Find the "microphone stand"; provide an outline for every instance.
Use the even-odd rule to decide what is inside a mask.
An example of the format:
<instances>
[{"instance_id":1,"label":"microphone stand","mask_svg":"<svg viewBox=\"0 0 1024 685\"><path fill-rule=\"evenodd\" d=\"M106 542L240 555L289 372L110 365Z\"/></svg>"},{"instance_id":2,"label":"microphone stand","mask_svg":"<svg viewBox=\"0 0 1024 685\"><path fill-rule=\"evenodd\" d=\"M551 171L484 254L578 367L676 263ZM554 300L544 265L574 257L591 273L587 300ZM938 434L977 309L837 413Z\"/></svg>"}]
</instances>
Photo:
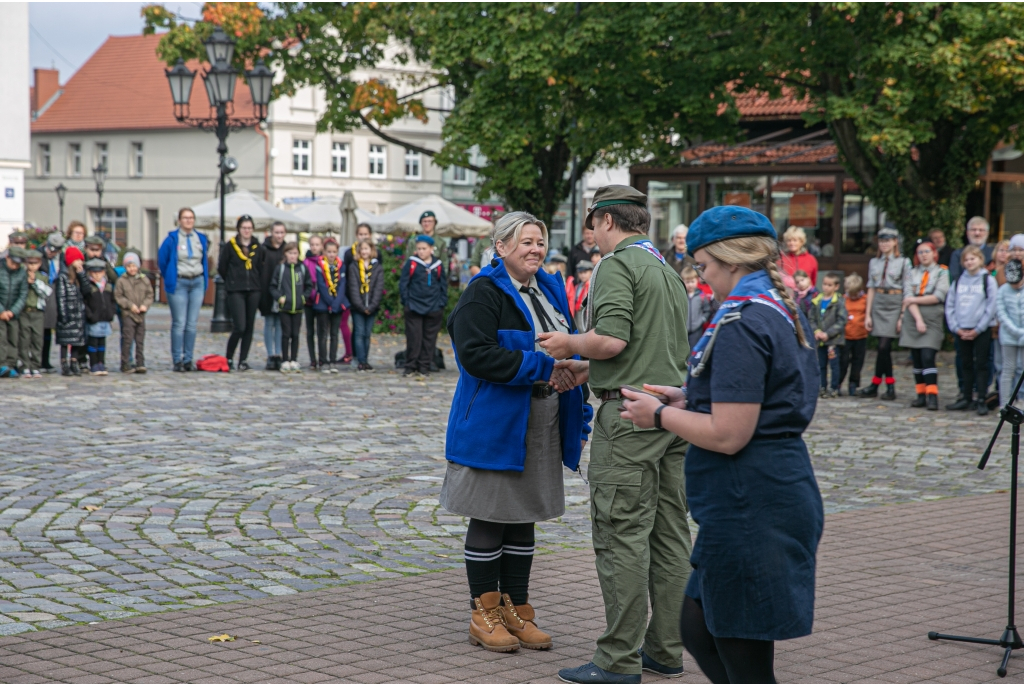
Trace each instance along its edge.
<instances>
[{"instance_id":1,"label":"microphone stand","mask_svg":"<svg viewBox=\"0 0 1024 685\"><path fill-rule=\"evenodd\" d=\"M929 632L927 637L931 640L945 640L999 646L1005 650L1001 664L997 671L998 677L1006 677L1008 661L1013 651L1024 648L1024 644L1015 624L1015 571L1018 482L1018 467L1020 448L1020 428L1024 420L1024 412L1012 405L1024 382L1024 374L1022 374L1007 402L1000 412L1000 420L977 467L980 471L985 468L990 457L996 441L1004 424L1009 422L1012 426L1011 447L1011 465L1012 477L1010 493L1010 523L1007 625L999 639L992 639L960 636Z\"/></svg>"}]
</instances>

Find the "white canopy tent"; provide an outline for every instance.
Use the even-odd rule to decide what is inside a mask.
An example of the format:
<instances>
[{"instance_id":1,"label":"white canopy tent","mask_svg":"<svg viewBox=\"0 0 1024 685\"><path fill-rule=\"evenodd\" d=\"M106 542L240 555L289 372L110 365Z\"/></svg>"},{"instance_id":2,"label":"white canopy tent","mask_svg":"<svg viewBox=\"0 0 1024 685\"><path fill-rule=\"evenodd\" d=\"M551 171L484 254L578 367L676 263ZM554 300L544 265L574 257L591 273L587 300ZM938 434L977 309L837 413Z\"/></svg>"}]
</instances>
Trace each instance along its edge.
<instances>
[{"instance_id":1,"label":"white canopy tent","mask_svg":"<svg viewBox=\"0 0 1024 685\"><path fill-rule=\"evenodd\" d=\"M268 230L275 221L283 222L289 232L309 231L309 222L293 213L276 207L271 203L259 198L246 189L225 195L225 228L229 231L234 231L237 218L243 215L251 216L256 230ZM195 228L203 230L220 229L220 199L216 198L193 207L196 218Z\"/></svg>"},{"instance_id":2,"label":"white canopy tent","mask_svg":"<svg viewBox=\"0 0 1024 685\"><path fill-rule=\"evenodd\" d=\"M419 218L427 210L434 212L437 222L434 234L445 237L476 237L488 235L493 227L492 223L437 195L429 195L385 214L374 217L372 224L377 231L414 234L420 230Z\"/></svg>"},{"instance_id":3,"label":"white canopy tent","mask_svg":"<svg viewBox=\"0 0 1024 685\"><path fill-rule=\"evenodd\" d=\"M317 199L317 200L301 206L293 211L291 215L309 223L307 231L315 233L328 232L341 233L344 227L340 201L333 199ZM378 217L370 212L356 208L354 212L358 223L366 223L374 225Z\"/></svg>"}]
</instances>

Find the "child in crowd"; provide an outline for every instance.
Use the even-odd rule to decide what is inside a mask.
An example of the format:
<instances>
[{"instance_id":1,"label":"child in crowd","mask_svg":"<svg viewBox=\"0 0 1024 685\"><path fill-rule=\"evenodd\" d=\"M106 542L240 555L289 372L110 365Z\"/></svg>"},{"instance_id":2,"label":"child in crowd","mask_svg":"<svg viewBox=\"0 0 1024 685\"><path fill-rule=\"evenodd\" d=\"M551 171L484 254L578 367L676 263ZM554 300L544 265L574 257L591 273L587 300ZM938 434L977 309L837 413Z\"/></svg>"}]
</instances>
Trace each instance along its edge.
<instances>
[{"instance_id":1,"label":"child in crowd","mask_svg":"<svg viewBox=\"0 0 1024 685\"><path fill-rule=\"evenodd\" d=\"M305 265L298 262L299 251L297 243L291 242L284 245L284 259L276 268L270 283L271 295L275 301L275 310L279 313L282 330L282 349L283 361L280 368L281 372L300 372L301 368L297 360L304 305L311 291L310 279Z\"/></svg>"},{"instance_id":2,"label":"child in crowd","mask_svg":"<svg viewBox=\"0 0 1024 685\"><path fill-rule=\"evenodd\" d=\"M90 371L92 375L104 376L108 373L105 366L105 339L113 333L111 323L116 315L116 305L113 294L114 284L109 282L107 275L108 262L100 257L86 261L87 278L82 280L82 291L86 316L87 351L89 356Z\"/></svg>"},{"instance_id":3,"label":"child in crowd","mask_svg":"<svg viewBox=\"0 0 1024 685\"><path fill-rule=\"evenodd\" d=\"M374 322L383 297L384 289L384 274L377 256L377 250L371 239L364 239L358 246L358 258L349 264L347 273L348 287L348 295L351 305L354 326L353 341L359 371L372 371L373 367L369 364L368 359Z\"/></svg>"},{"instance_id":4,"label":"child in crowd","mask_svg":"<svg viewBox=\"0 0 1024 685\"><path fill-rule=\"evenodd\" d=\"M3 264L0 264L0 378L8 377L13 378L19 377L17 369L19 338L19 323L18 318L25 306L28 288L23 260L24 250L18 246L11 246L7 251Z\"/></svg>"},{"instance_id":5,"label":"child in crowd","mask_svg":"<svg viewBox=\"0 0 1024 685\"><path fill-rule=\"evenodd\" d=\"M36 250L25 250L25 259L27 286L27 293L25 305L19 317L19 358L23 366L23 378L41 378L44 314L48 298L53 291L44 275L39 273L43 262L43 254Z\"/></svg>"},{"instance_id":6,"label":"child in crowd","mask_svg":"<svg viewBox=\"0 0 1024 685\"><path fill-rule=\"evenodd\" d=\"M810 320L810 314L811 300L818 295L818 292L806 271L798 270L794 274L794 281L796 286L794 294L794 300L797 305Z\"/></svg>"},{"instance_id":7,"label":"child in crowd","mask_svg":"<svg viewBox=\"0 0 1024 685\"><path fill-rule=\"evenodd\" d=\"M1024 368L1024 278L1015 283L1006 282L999 287L997 295L997 315L1000 326L998 335L1002 353L1002 363L1001 378L999 383L1000 405L1006 405ZM1010 240L1010 259L1024 260L1024 234L1016 234Z\"/></svg>"},{"instance_id":8,"label":"child in crowd","mask_svg":"<svg viewBox=\"0 0 1024 685\"><path fill-rule=\"evenodd\" d=\"M141 261L139 255L133 252L129 252L124 255L122 263L126 272L117 282L114 288L114 299L122 311L121 328L121 373L146 373L144 354L145 335L146 331L145 316L154 299L153 289L148 278L141 273ZM130 362L132 342L135 342L135 362L134 367Z\"/></svg>"},{"instance_id":9,"label":"child in crowd","mask_svg":"<svg viewBox=\"0 0 1024 685\"><path fill-rule=\"evenodd\" d=\"M960 339L956 357L963 370L963 397L945 407L949 410L959 410L976 409L978 415L986 415L988 411L985 401L989 378L989 359L991 339L990 327L995 317L997 288L996 281L984 268L984 255L978 247L969 245L962 248L960 260L964 270L952 285L945 301L945 315L949 329Z\"/></svg>"},{"instance_id":10,"label":"child in crowd","mask_svg":"<svg viewBox=\"0 0 1024 685\"><path fill-rule=\"evenodd\" d=\"M347 285L342 261L338 258L339 249L338 242L329 237L324 243L324 253L317 265L316 288L319 297L314 305L316 316L320 369L324 373L338 373L337 362L338 338L342 313L350 305L346 295ZM328 354L327 339L328 332L330 337L330 346Z\"/></svg>"},{"instance_id":11,"label":"child in crowd","mask_svg":"<svg viewBox=\"0 0 1024 685\"><path fill-rule=\"evenodd\" d=\"M700 290L698 273L689 265L683 267L680 273L689 299L688 320L687 328L689 345L692 350L702 335L710 318L711 312L711 300Z\"/></svg>"},{"instance_id":12,"label":"child in crowd","mask_svg":"<svg viewBox=\"0 0 1024 685\"><path fill-rule=\"evenodd\" d=\"M592 261L579 261L576 266L576 274L568 278L566 285L567 297L571 314L575 318L582 309L587 296L589 292L589 282L594 269Z\"/></svg>"},{"instance_id":13,"label":"child in crowd","mask_svg":"<svg viewBox=\"0 0 1024 685\"><path fill-rule=\"evenodd\" d=\"M845 301L847 316L844 345L839 348L840 356L840 386L849 372L848 395L852 397L856 394L859 384L866 351L868 333L865 327L866 307L867 301L863 279L858 273L852 273L844 279Z\"/></svg>"},{"instance_id":14,"label":"child in crowd","mask_svg":"<svg viewBox=\"0 0 1024 685\"><path fill-rule=\"evenodd\" d=\"M79 361L82 351L86 344L85 310L81 284L85 278L84 265L84 257L80 249L71 244L65 251L64 257L67 268L58 273L57 291L58 318L56 332L56 342L59 347L62 376L81 376Z\"/></svg>"},{"instance_id":15,"label":"child in crowd","mask_svg":"<svg viewBox=\"0 0 1024 685\"><path fill-rule=\"evenodd\" d=\"M823 275L821 293L812 298L811 303L809 321L818 345L818 357L821 380L820 397L834 398L838 396L841 379L840 374L840 362L838 349L844 346L846 325L848 316L844 299L838 293L840 281L838 275L830 273ZM828 383L828 373L831 369L831 389Z\"/></svg>"},{"instance_id":16,"label":"child in crowd","mask_svg":"<svg viewBox=\"0 0 1024 685\"><path fill-rule=\"evenodd\" d=\"M447 282L444 276L442 263L433 257L434 241L431 236L421 235L416 238L415 254L406 261L402 268L400 283L400 296L405 309L405 330L407 342L404 376L419 374L425 376L429 374L438 335L441 327L444 309L447 303Z\"/></svg>"},{"instance_id":17,"label":"child in crowd","mask_svg":"<svg viewBox=\"0 0 1024 685\"><path fill-rule=\"evenodd\" d=\"M303 261L308 273L308 281L311 287L311 291L304 305L307 347L310 359L310 369L315 371L318 367L316 341L317 337L316 314L314 310L314 303L318 301L319 297L316 286L316 275L323 249L323 240L320 236L314 235L309 238L309 248Z\"/></svg>"}]
</instances>

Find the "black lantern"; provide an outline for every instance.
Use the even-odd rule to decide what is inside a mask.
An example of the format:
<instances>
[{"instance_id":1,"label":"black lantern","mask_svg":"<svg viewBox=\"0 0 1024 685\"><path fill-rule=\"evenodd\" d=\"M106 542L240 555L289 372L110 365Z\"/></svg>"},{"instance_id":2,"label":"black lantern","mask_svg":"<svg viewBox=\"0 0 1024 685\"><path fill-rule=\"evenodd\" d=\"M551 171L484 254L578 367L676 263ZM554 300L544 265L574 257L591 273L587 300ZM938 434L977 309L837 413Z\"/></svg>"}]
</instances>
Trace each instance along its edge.
<instances>
[{"instance_id":1,"label":"black lantern","mask_svg":"<svg viewBox=\"0 0 1024 685\"><path fill-rule=\"evenodd\" d=\"M64 216L64 205L67 191L67 187L63 183L59 183L55 190L58 198L59 206L59 219L58 230L63 230Z\"/></svg>"},{"instance_id":2,"label":"black lantern","mask_svg":"<svg viewBox=\"0 0 1024 685\"><path fill-rule=\"evenodd\" d=\"M233 101L237 75L233 69L221 67L217 65L208 70L203 76L211 106L230 105Z\"/></svg>"},{"instance_id":3,"label":"black lantern","mask_svg":"<svg viewBox=\"0 0 1024 685\"><path fill-rule=\"evenodd\" d=\"M204 43L207 53L208 59L211 65L218 66L229 67L232 61L235 46L234 42L230 39L220 26L215 26L212 34Z\"/></svg>"},{"instance_id":4,"label":"black lantern","mask_svg":"<svg viewBox=\"0 0 1024 685\"><path fill-rule=\"evenodd\" d=\"M92 169L94 179L98 198L97 219L97 230L103 231L103 215L102 198L104 190L104 185L107 169L104 164L99 164Z\"/></svg>"},{"instance_id":5,"label":"black lantern","mask_svg":"<svg viewBox=\"0 0 1024 685\"><path fill-rule=\"evenodd\" d=\"M171 90L176 117L181 118L177 115L187 116L195 73L187 68L183 60L179 58L173 68L165 71Z\"/></svg>"},{"instance_id":6,"label":"black lantern","mask_svg":"<svg viewBox=\"0 0 1024 685\"><path fill-rule=\"evenodd\" d=\"M271 97L274 73L266 67L264 62L261 58L254 68L246 72L254 108L254 115L260 119L266 119L266 109Z\"/></svg>"}]
</instances>

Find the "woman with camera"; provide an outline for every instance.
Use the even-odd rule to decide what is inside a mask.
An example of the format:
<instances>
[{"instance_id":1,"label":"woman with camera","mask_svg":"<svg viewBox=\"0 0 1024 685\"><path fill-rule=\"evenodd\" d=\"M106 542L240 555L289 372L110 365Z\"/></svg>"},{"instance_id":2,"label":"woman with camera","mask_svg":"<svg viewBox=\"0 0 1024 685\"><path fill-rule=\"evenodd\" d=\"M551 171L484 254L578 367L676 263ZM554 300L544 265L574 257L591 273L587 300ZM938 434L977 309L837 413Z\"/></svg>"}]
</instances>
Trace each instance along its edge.
<instances>
[{"instance_id":1,"label":"woman with camera","mask_svg":"<svg viewBox=\"0 0 1024 685\"><path fill-rule=\"evenodd\" d=\"M471 596L470 642L491 651L508 652L519 648L550 649L551 637L536 627L534 609L528 602L528 588L535 543L534 522L556 518L564 514L563 466L575 471L588 433L592 410L570 371L554 368L555 360L537 346L538 333L548 331L575 332L562 280L541 270L547 250L546 224L524 211L506 213L494 226L492 237L498 256L471 281L448 321L460 374L449 417L446 444L447 470L439 502L447 510L470 518L465 545L465 561Z\"/></svg>"},{"instance_id":2,"label":"woman with camera","mask_svg":"<svg viewBox=\"0 0 1024 685\"><path fill-rule=\"evenodd\" d=\"M632 420L639 429L665 429L690 442L685 463L686 494L692 515L700 527L691 558L693 570L686 588L681 619L682 643L711 682L774 682L774 641L809 635L813 620L816 551L823 527L823 505L802 433L813 418L818 392L817 354L808 341L809 325L783 287L778 266L777 233L768 218L744 207L724 206L705 211L691 224L687 245L698 271L722 305L691 354L687 387L645 386L646 393L623 389L622 418Z\"/></svg>"},{"instance_id":3,"label":"woman with camera","mask_svg":"<svg viewBox=\"0 0 1024 685\"><path fill-rule=\"evenodd\" d=\"M928 241L921 241L916 248L914 258L915 263L904 286L904 291L902 319L897 323L900 330L899 346L911 349L917 397L909 406L934 411L938 410L938 396L936 354L941 348L945 333L944 326L944 304L949 288L949 274L946 268L938 264L938 251L934 244Z\"/></svg>"}]
</instances>

